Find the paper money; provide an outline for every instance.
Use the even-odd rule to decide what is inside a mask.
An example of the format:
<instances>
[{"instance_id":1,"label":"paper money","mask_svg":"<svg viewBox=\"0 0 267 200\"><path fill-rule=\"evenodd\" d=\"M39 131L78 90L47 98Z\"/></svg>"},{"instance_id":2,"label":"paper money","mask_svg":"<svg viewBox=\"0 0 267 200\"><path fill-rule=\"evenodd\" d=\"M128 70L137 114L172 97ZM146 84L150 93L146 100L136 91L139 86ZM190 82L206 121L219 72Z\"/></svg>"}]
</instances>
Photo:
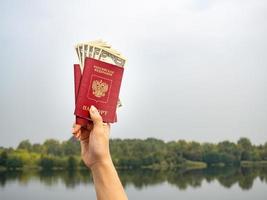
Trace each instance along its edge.
<instances>
[{"instance_id":1,"label":"paper money","mask_svg":"<svg viewBox=\"0 0 267 200\"><path fill-rule=\"evenodd\" d=\"M116 55L119 57L121 56L120 53L113 49L111 49L111 45L110 45L105 42L101 40L98 40L94 41L86 42L78 44L77 44L75 48L81 67L82 71L83 70L85 58L88 57L94 58L95 59L99 59L102 49L110 49L111 54Z\"/></svg>"},{"instance_id":2,"label":"paper money","mask_svg":"<svg viewBox=\"0 0 267 200\"><path fill-rule=\"evenodd\" d=\"M99 60L122 67L124 67L126 60L124 57L119 54L115 53L110 49L104 48L102 48L99 58Z\"/></svg>"},{"instance_id":3,"label":"paper money","mask_svg":"<svg viewBox=\"0 0 267 200\"><path fill-rule=\"evenodd\" d=\"M88 57L92 58L106 62L122 67L124 67L126 61L125 57L121 55L121 53L114 49L110 45L105 42L101 40L97 40L93 41L80 43L75 46L75 48L80 64L82 70L83 70L85 58Z\"/></svg>"}]
</instances>

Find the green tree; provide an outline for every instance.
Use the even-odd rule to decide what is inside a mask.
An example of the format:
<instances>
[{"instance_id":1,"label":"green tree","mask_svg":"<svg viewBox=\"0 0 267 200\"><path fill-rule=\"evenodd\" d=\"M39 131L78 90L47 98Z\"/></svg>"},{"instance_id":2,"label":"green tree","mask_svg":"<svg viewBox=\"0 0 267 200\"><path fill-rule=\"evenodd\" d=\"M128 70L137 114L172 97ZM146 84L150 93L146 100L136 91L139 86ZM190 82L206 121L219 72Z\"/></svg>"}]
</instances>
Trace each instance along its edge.
<instances>
[{"instance_id":1,"label":"green tree","mask_svg":"<svg viewBox=\"0 0 267 200\"><path fill-rule=\"evenodd\" d=\"M236 159L234 155L228 153L222 152L224 153L220 153L219 158L220 158L220 162L224 163L226 165L232 165L236 163Z\"/></svg>"},{"instance_id":2,"label":"green tree","mask_svg":"<svg viewBox=\"0 0 267 200\"><path fill-rule=\"evenodd\" d=\"M222 157L224 163L234 163L238 164L240 160L241 152L237 145L235 143L227 141L223 141L223 142L218 143L217 148L220 153L221 153L223 158Z\"/></svg>"},{"instance_id":3,"label":"green tree","mask_svg":"<svg viewBox=\"0 0 267 200\"><path fill-rule=\"evenodd\" d=\"M202 161L202 149L200 143L196 142L192 141L194 142L191 142L187 143L187 147L185 152L183 153L184 158L188 159L186 160L198 161Z\"/></svg>"},{"instance_id":4,"label":"green tree","mask_svg":"<svg viewBox=\"0 0 267 200\"><path fill-rule=\"evenodd\" d=\"M161 163L163 163L163 165L167 164L169 168L175 168L185 161L186 160L182 157L186 154L186 148L187 144L184 140L180 140L177 142L173 142L175 141L169 142L167 144L167 149L165 153L163 155L162 153L161 159L162 157Z\"/></svg>"},{"instance_id":5,"label":"green tree","mask_svg":"<svg viewBox=\"0 0 267 200\"><path fill-rule=\"evenodd\" d=\"M51 170L54 166L54 161L51 157L43 156L40 158L39 165L43 170Z\"/></svg>"},{"instance_id":6,"label":"green tree","mask_svg":"<svg viewBox=\"0 0 267 200\"><path fill-rule=\"evenodd\" d=\"M262 148L260 152L260 159L263 160L267 160L267 141L264 146Z\"/></svg>"},{"instance_id":7,"label":"green tree","mask_svg":"<svg viewBox=\"0 0 267 200\"><path fill-rule=\"evenodd\" d=\"M22 168L23 167L23 163L21 159L18 157L8 157L7 161L6 162L6 166L8 170L15 170L19 168Z\"/></svg>"},{"instance_id":8,"label":"green tree","mask_svg":"<svg viewBox=\"0 0 267 200\"><path fill-rule=\"evenodd\" d=\"M30 140L24 140L20 142L17 148L18 149L22 149L26 150L30 152L32 150L32 146L30 142L28 141Z\"/></svg>"},{"instance_id":9,"label":"green tree","mask_svg":"<svg viewBox=\"0 0 267 200\"><path fill-rule=\"evenodd\" d=\"M63 142L61 146L62 148L62 152L65 153L63 154L67 156L74 155L79 155L80 153L80 146L79 141L72 137L72 138L67 141Z\"/></svg>"},{"instance_id":10,"label":"green tree","mask_svg":"<svg viewBox=\"0 0 267 200\"><path fill-rule=\"evenodd\" d=\"M7 161L8 159L8 155L6 151L2 151L0 155L0 166L6 166Z\"/></svg>"},{"instance_id":11,"label":"green tree","mask_svg":"<svg viewBox=\"0 0 267 200\"><path fill-rule=\"evenodd\" d=\"M36 143L32 145L32 152L33 152L41 154L43 153L43 146L40 144Z\"/></svg>"},{"instance_id":12,"label":"green tree","mask_svg":"<svg viewBox=\"0 0 267 200\"><path fill-rule=\"evenodd\" d=\"M69 156L68 159L67 164L67 168L70 170L75 170L77 167L78 163L75 158L74 156Z\"/></svg>"},{"instance_id":13,"label":"green tree","mask_svg":"<svg viewBox=\"0 0 267 200\"><path fill-rule=\"evenodd\" d=\"M207 165L217 164L221 162L221 156L219 152L212 151L214 152L208 152L203 155L203 161L207 163Z\"/></svg>"},{"instance_id":14,"label":"green tree","mask_svg":"<svg viewBox=\"0 0 267 200\"><path fill-rule=\"evenodd\" d=\"M240 148L241 154L241 160L251 160L251 156L250 152L252 149L252 145L249 139L247 138L245 138L243 137L239 139L237 143L239 148Z\"/></svg>"},{"instance_id":15,"label":"green tree","mask_svg":"<svg viewBox=\"0 0 267 200\"><path fill-rule=\"evenodd\" d=\"M45 150L46 150L46 153L50 155L61 156L62 154L62 149L60 144L59 141L58 141L54 139L49 139L45 141L43 145Z\"/></svg>"},{"instance_id":16,"label":"green tree","mask_svg":"<svg viewBox=\"0 0 267 200\"><path fill-rule=\"evenodd\" d=\"M203 143L202 146L202 150L203 154L209 152L216 151L217 150L217 146L215 144L209 143Z\"/></svg>"},{"instance_id":17,"label":"green tree","mask_svg":"<svg viewBox=\"0 0 267 200\"><path fill-rule=\"evenodd\" d=\"M256 148L252 150L251 149L250 155L250 159L253 161L260 161L261 160L261 156L260 151L259 152Z\"/></svg>"}]
</instances>

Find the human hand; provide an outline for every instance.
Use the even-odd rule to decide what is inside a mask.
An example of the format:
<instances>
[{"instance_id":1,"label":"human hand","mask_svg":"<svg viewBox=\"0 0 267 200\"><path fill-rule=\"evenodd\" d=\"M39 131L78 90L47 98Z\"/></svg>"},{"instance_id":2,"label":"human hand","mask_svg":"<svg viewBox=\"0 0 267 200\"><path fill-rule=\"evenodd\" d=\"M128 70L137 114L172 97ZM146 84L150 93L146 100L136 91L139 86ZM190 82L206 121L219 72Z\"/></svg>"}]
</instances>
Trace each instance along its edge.
<instances>
[{"instance_id":1,"label":"human hand","mask_svg":"<svg viewBox=\"0 0 267 200\"><path fill-rule=\"evenodd\" d=\"M88 124L87 125L86 127L76 124L74 124L73 129L73 134L74 134L76 138L80 139L81 149L81 155L84 162L87 167L90 168L99 163L108 163L112 162L111 159L109 148L109 142L110 124L104 123L103 124L102 118L97 109L93 106L91 106L89 111L90 115L91 118L93 122Z\"/></svg>"}]
</instances>

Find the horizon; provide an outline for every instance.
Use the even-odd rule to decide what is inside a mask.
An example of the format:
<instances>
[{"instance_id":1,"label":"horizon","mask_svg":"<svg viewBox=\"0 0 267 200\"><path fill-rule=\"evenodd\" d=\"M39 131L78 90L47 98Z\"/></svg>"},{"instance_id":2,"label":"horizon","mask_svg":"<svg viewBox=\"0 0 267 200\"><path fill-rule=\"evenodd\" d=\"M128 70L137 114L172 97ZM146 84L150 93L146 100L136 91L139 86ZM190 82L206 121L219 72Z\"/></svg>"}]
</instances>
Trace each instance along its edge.
<instances>
[{"instance_id":1,"label":"horizon","mask_svg":"<svg viewBox=\"0 0 267 200\"><path fill-rule=\"evenodd\" d=\"M245 137L241 137L239 138L235 141L229 140L225 140L214 142L208 142L206 141L202 142L194 140L179 139L175 140L166 140L158 138L153 137L141 138L112 138L112 137L109 139L114 140L118 140L116 139L125 140L141 140L154 139L163 141L164 143L173 142L184 141L188 143L192 142L196 142L202 145L203 144L208 143L212 144L216 144L227 141L231 143L237 144L238 140L242 138L248 138L252 145L257 146L259 146L267 144L267 141L260 143L257 144L252 142L250 138ZM48 138L40 142L33 142L29 139L22 139L17 145L13 146L1 146L0 144L0 149L1 147L6 148L12 148L16 149L18 147L19 143L23 141L27 141L28 140L32 145L37 144L43 144L45 141L50 140L55 140L60 142L61 143L69 140L73 138L74 140L78 141L80 140L74 139L76 138L72 136L67 139L60 139L52 138Z\"/></svg>"}]
</instances>

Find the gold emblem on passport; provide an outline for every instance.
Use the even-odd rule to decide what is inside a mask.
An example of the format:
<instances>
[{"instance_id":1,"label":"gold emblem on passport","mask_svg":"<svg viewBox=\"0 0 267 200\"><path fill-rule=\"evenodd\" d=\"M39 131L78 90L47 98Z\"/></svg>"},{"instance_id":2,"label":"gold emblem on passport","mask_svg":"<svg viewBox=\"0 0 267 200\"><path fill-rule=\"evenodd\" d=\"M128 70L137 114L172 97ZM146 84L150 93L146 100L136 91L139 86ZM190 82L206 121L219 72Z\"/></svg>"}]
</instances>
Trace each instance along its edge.
<instances>
[{"instance_id":1,"label":"gold emblem on passport","mask_svg":"<svg viewBox=\"0 0 267 200\"><path fill-rule=\"evenodd\" d=\"M94 80L92 84L93 94L96 97L101 98L99 97L103 97L106 95L106 91L107 92L109 87L107 83L102 81L103 80Z\"/></svg>"},{"instance_id":2,"label":"gold emblem on passport","mask_svg":"<svg viewBox=\"0 0 267 200\"><path fill-rule=\"evenodd\" d=\"M90 86L88 87L87 98L97 102L107 103L108 102L111 91L112 85L112 80L93 74L91 77L90 84L89 84Z\"/></svg>"}]
</instances>

